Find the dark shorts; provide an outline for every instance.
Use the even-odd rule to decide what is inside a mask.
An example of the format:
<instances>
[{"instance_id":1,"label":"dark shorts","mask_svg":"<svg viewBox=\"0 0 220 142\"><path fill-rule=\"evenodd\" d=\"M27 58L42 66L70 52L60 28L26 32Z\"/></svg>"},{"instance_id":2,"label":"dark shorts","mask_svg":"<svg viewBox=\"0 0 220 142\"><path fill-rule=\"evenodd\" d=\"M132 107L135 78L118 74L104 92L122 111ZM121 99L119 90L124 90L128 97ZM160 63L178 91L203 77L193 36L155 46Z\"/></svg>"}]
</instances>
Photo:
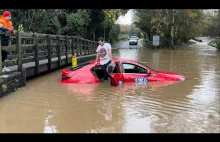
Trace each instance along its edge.
<instances>
[{"instance_id":1,"label":"dark shorts","mask_svg":"<svg viewBox=\"0 0 220 142\"><path fill-rule=\"evenodd\" d=\"M112 61L110 59L110 61L103 65L101 65L101 67L104 71L104 79L107 80L108 80L108 74L106 70L109 64L111 64Z\"/></svg>"},{"instance_id":2,"label":"dark shorts","mask_svg":"<svg viewBox=\"0 0 220 142\"><path fill-rule=\"evenodd\" d=\"M0 36L1 40L1 46L8 46L10 41L9 42L10 38L11 37L4 36ZM3 50L1 51L2 55L2 62L4 62L7 57L8 54L9 53Z\"/></svg>"},{"instance_id":3,"label":"dark shorts","mask_svg":"<svg viewBox=\"0 0 220 142\"><path fill-rule=\"evenodd\" d=\"M6 36L0 36L1 40L1 45L4 46L8 46L9 44L10 37Z\"/></svg>"}]
</instances>

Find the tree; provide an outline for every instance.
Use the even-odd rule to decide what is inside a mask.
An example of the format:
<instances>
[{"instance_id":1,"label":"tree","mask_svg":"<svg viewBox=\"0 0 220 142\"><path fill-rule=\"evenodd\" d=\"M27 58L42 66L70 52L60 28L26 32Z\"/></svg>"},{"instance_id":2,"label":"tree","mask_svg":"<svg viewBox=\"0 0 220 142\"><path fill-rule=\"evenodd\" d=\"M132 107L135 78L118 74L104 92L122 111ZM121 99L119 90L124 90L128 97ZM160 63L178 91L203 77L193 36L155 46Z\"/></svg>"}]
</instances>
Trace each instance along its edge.
<instances>
[{"instance_id":1,"label":"tree","mask_svg":"<svg viewBox=\"0 0 220 142\"><path fill-rule=\"evenodd\" d=\"M114 24L111 29L109 35L109 39L111 43L113 43L118 42L120 31L120 25L118 24Z\"/></svg>"},{"instance_id":2,"label":"tree","mask_svg":"<svg viewBox=\"0 0 220 142\"><path fill-rule=\"evenodd\" d=\"M162 10L156 9L157 10L149 9L137 9L135 13L135 20L134 24L145 34L145 39L149 40L147 41L152 41L152 38L154 34L156 34L160 36L161 42L161 46L168 46L175 47L173 46L179 44L182 42L187 42L190 37L201 35L201 31L203 24L203 14L202 10L197 9L195 10L183 9L179 10L175 9L160 9Z\"/></svg>"},{"instance_id":3,"label":"tree","mask_svg":"<svg viewBox=\"0 0 220 142\"><path fill-rule=\"evenodd\" d=\"M62 32L63 34L75 36L75 35L85 37L87 33L87 29L91 21L90 14L87 10L83 9L85 10L77 10L77 12L75 13L73 13L67 16L67 25L64 27Z\"/></svg>"},{"instance_id":4,"label":"tree","mask_svg":"<svg viewBox=\"0 0 220 142\"><path fill-rule=\"evenodd\" d=\"M88 39L93 39L95 35L96 41L99 36L104 36L104 28L107 41L109 37L110 31L115 31L112 28L115 22L120 15L124 15L129 9L0 9L1 13L5 10L11 11L12 15L12 21L15 29L18 29L24 32L32 32L52 34L56 34L79 35Z\"/></svg>"}]
</instances>

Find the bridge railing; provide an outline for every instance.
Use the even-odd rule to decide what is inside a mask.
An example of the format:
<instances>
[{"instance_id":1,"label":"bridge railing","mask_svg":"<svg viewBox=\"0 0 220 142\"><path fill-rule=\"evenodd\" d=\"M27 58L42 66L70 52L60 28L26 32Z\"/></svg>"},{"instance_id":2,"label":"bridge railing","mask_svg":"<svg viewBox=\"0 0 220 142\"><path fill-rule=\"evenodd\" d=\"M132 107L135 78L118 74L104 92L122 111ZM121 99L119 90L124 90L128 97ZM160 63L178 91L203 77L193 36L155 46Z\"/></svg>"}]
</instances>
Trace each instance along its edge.
<instances>
[{"instance_id":1,"label":"bridge railing","mask_svg":"<svg viewBox=\"0 0 220 142\"><path fill-rule=\"evenodd\" d=\"M35 63L35 68L37 74L39 71L39 61L47 59L48 63L49 69L51 69L51 66L52 58L58 58L58 66L61 66L61 60L62 56L63 56L67 57L65 58L67 63L71 62L70 58L68 57L73 56L81 56L95 54L97 46L98 46L97 42L96 42L79 37L75 36L56 35L36 33L27 33L19 32L14 36L10 36L11 44L8 46L1 46L1 38L0 41L0 51L2 51L2 50L6 50L8 53L7 59L3 62L2 61L2 57L1 52L0 53L0 74L2 74L2 66L6 66L8 67L16 65L18 66L18 71L22 72L23 68L22 64L33 62ZM10 33L4 32L0 32L0 35L10 35Z\"/></svg>"}]
</instances>

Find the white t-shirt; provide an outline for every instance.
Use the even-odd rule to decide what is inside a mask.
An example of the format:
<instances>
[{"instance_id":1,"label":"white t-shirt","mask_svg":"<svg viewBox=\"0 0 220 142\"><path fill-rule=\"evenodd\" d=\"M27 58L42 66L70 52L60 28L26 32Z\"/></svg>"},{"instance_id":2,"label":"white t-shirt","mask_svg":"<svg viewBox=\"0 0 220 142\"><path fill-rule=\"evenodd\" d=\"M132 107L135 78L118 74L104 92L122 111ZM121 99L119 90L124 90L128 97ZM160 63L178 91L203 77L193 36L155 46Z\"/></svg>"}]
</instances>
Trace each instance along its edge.
<instances>
[{"instance_id":1,"label":"white t-shirt","mask_svg":"<svg viewBox=\"0 0 220 142\"><path fill-rule=\"evenodd\" d=\"M109 62L110 60L110 58L109 51L107 50L111 49L111 45L108 43L104 43L104 45L103 46L99 45L96 50L97 54L98 52L100 56L99 55L100 59L100 64L103 65Z\"/></svg>"}]
</instances>

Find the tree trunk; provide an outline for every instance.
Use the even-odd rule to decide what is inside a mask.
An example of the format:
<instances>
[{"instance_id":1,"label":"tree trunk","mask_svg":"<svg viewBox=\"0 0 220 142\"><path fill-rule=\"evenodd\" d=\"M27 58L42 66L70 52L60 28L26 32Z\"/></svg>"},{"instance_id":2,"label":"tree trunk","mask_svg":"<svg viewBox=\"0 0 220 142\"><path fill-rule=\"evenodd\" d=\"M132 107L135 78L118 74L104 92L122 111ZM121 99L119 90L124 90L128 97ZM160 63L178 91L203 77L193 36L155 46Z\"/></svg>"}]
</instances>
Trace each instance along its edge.
<instances>
[{"instance_id":1,"label":"tree trunk","mask_svg":"<svg viewBox=\"0 0 220 142\"><path fill-rule=\"evenodd\" d=\"M174 50L174 36L175 32L174 34L175 30L174 32L174 26L175 22L174 24L175 20L175 13L174 15L175 11L174 8L171 13L173 13L171 15L172 19L171 28L171 46Z\"/></svg>"}]
</instances>

